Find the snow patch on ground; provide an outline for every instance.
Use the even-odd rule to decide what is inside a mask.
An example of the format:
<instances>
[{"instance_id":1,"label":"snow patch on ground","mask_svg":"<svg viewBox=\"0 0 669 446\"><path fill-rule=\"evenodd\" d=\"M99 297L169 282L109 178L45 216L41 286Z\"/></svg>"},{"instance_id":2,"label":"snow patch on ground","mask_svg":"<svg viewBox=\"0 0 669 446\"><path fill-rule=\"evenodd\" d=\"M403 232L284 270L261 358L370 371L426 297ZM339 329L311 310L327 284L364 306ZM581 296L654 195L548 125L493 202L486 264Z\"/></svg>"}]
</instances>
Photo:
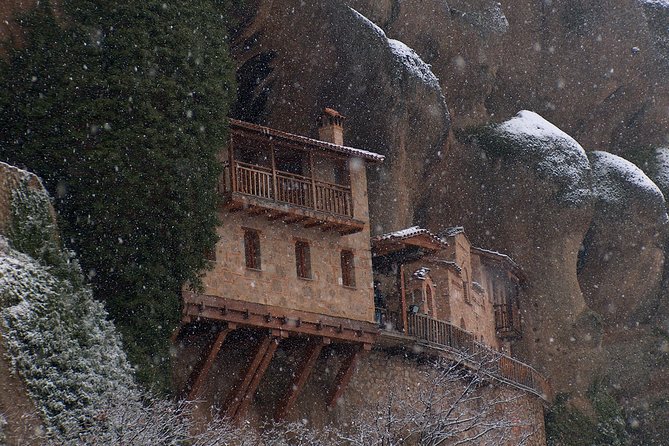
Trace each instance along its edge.
<instances>
[{"instance_id":1,"label":"snow patch on ground","mask_svg":"<svg viewBox=\"0 0 669 446\"><path fill-rule=\"evenodd\" d=\"M579 143L570 136L535 112L524 110L518 113L515 117L503 123L493 127L493 135L501 140L506 147L502 150L533 164L538 173L550 179L560 186L562 190L562 198L575 204L581 203L591 197L589 183L590 167L587 155Z\"/></svg>"},{"instance_id":2,"label":"snow patch on ground","mask_svg":"<svg viewBox=\"0 0 669 446\"><path fill-rule=\"evenodd\" d=\"M349 7L349 9L353 12L355 17L363 23L378 36L386 40L388 46L397 61L413 76L419 79L425 84L441 91L438 78L433 73L430 65L424 62L414 50L402 42L398 40L388 38L382 29L366 17L354 9Z\"/></svg>"},{"instance_id":3,"label":"snow patch on ground","mask_svg":"<svg viewBox=\"0 0 669 446\"><path fill-rule=\"evenodd\" d=\"M621 204L626 202L630 193L638 193L647 198L654 203L660 203L664 209L664 196L658 187L642 170L632 163L620 157L610 153L598 151L590 152L591 163L593 172L593 192L597 198L611 204Z\"/></svg>"}]
</instances>

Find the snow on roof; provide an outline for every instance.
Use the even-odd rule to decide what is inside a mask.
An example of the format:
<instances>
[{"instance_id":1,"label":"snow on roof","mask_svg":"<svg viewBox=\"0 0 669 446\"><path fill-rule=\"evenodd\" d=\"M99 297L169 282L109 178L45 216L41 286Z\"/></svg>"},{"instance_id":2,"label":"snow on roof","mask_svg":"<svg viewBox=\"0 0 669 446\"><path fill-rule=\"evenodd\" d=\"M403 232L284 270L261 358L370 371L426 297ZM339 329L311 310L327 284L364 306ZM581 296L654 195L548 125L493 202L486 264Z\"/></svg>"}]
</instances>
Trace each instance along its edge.
<instances>
[{"instance_id":1,"label":"snow on roof","mask_svg":"<svg viewBox=\"0 0 669 446\"><path fill-rule=\"evenodd\" d=\"M556 183L560 188L560 197L565 200L577 204L588 200L591 196L589 182L590 166L586 153L577 141L535 112L523 110L510 120L491 128L493 137L501 138L504 143L504 150L512 155L518 160L533 163L538 173Z\"/></svg>"},{"instance_id":2,"label":"snow on roof","mask_svg":"<svg viewBox=\"0 0 669 446\"><path fill-rule=\"evenodd\" d=\"M417 226L413 226L408 228L388 233L373 237L371 241L390 241L388 240L399 241L414 237L419 235L423 235L427 236L437 243L444 247L448 246L447 242L428 230Z\"/></svg>"},{"instance_id":3,"label":"snow on roof","mask_svg":"<svg viewBox=\"0 0 669 446\"><path fill-rule=\"evenodd\" d=\"M396 60L400 62L409 73L422 80L425 84L441 91L441 89L438 78L433 73L430 65L424 62L414 50L402 42L398 40L388 38L382 29L366 17L352 8L348 8L353 12L356 17L380 37L386 40L389 48Z\"/></svg>"},{"instance_id":4,"label":"snow on roof","mask_svg":"<svg viewBox=\"0 0 669 446\"><path fill-rule=\"evenodd\" d=\"M520 266L509 256L500 252L492 250L472 246L472 252L488 258L491 258L506 264L508 267L516 276L521 282L525 280L525 276Z\"/></svg>"},{"instance_id":5,"label":"snow on roof","mask_svg":"<svg viewBox=\"0 0 669 446\"><path fill-rule=\"evenodd\" d=\"M430 268L424 266L417 269L417 270L413 272L412 277L420 280L424 280L425 279L429 276Z\"/></svg>"},{"instance_id":6,"label":"snow on roof","mask_svg":"<svg viewBox=\"0 0 669 446\"><path fill-rule=\"evenodd\" d=\"M464 227L462 226L456 226L454 227L446 228L443 232L444 235L449 236L454 236L464 232Z\"/></svg>"},{"instance_id":7,"label":"snow on roof","mask_svg":"<svg viewBox=\"0 0 669 446\"><path fill-rule=\"evenodd\" d=\"M373 152L341 145L297 135L263 126L234 119L230 119L231 126L259 133L272 137L284 139L322 149L368 160L378 162L384 161L384 156Z\"/></svg>"},{"instance_id":8,"label":"snow on roof","mask_svg":"<svg viewBox=\"0 0 669 446\"><path fill-rule=\"evenodd\" d=\"M448 267L453 268L458 274L462 272L462 268L454 261L439 259L430 259L431 263L444 265Z\"/></svg>"},{"instance_id":9,"label":"snow on roof","mask_svg":"<svg viewBox=\"0 0 669 446\"><path fill-rule=\"evenodd\" d=\"M631 193L637 192L656 204L663 210L665 201L663 194L656 184L638 167L625 159L610 153L599 151L594 151L589 154L593 171L593 191L596 197L608 203L617 204L625 202Z\"/></svg>"}]
</instances>

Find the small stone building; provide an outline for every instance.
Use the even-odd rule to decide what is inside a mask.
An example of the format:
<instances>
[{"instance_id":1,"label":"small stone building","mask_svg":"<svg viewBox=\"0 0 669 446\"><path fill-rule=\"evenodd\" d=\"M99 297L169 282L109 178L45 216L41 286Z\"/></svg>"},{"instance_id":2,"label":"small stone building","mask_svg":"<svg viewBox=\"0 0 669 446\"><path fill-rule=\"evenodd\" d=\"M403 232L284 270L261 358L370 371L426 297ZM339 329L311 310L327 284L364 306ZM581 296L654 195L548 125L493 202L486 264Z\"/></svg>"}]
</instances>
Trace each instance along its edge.
<instances>
[{"instance_id":1,"label":"small stone building","mask_svg":"<svg viewBox=\"0 0 669 446\"><path fill-rule=\"evenodd\" d=\"M518 302L518 288L524 277L519 267L506 255L472 246L462 227L451 228L439 236L419 227L412 227L407 229L378 236L372 239L375 280L376 320L386 329L404 331L410 330L411 320L417 321L421 316L446 323L467 333L477 342L506 353L511 353L510 341L522 335Z\"/></svg>"}]
</instances>

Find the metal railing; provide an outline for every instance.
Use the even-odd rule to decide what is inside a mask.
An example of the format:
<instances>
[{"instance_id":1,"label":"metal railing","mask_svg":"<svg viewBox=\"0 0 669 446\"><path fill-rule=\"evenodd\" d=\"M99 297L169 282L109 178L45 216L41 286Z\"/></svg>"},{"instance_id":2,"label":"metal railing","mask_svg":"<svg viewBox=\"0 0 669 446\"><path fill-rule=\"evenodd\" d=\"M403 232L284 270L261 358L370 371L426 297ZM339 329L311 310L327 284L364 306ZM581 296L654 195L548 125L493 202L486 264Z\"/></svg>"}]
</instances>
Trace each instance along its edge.
<instances>
[{"instance_id":1,"label":"metal railing","mask_svg":"<svg viewBox=\"0 0 669 446\"><path fill-rule=\"evenodd\" d=\"M498 378L516 384L548 401L552 400L553 395L551 386L547 379L537 372L534 368L511 357L496 351L485 345L478 342L472 334L449 323L420 314L408 314L406 334L419 339L438 346L451 348L464 353L473 358L494 358L494 362L487 372Z\"/></svg>"},{"instance_id":2,"label":"metal railing","mask_svg":"<svg viewBox=\"0 0 669 446\"><path fill-rule=\"evenodd\" d=\"M234 181L225 181L226 188L229 187L229 191L257 197L337 215L353 217L352 195L350 187L317 180L313 178L281 171L273 171L269 168L261 166L235 161L232 169L225 165L226 175L230 174L234 176Z\"/></svg>"}]
</instances>

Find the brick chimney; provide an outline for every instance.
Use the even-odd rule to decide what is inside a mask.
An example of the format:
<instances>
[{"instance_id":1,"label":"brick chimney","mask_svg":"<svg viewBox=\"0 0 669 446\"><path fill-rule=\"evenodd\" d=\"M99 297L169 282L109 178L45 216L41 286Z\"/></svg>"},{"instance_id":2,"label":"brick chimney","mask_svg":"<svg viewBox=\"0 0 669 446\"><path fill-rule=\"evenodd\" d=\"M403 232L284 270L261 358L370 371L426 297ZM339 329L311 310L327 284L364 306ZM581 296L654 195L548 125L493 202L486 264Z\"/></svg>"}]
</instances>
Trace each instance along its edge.
<instances>
[{"instance_id":1,"label":"brick chimney","mask_svg":"<svg viewBox=\"0 0 669 446\"><path fill-rule=\"evenodd\" d=\"M325 108L317 120L319 131L319 138L320 140L340 145L344 145L343 134L343 122L345 117L332 108Z\"/></svg>"}]
</instances>

